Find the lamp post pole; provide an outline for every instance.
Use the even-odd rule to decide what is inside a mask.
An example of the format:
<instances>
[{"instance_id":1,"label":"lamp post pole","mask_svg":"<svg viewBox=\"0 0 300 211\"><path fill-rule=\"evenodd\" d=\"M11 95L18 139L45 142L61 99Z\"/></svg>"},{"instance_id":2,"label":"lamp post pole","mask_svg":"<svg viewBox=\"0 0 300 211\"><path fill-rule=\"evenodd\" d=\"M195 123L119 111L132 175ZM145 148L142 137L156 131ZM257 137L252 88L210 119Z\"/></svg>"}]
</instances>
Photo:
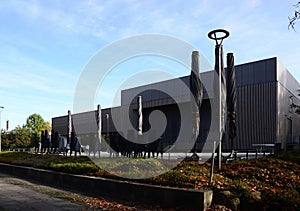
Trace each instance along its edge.
<instances>
[{"instance_id":1,"label":"lamp post pole","mask_svg":"<svg viewBox=\"0 0 300 211\"><path fill-rule=\"evenodd\" d=\"M221 149L223 136L225 133L226 111L226 83L224 71L223 56L223 47L222 43L224 39L228 37L230 33L227 31L223 29L217 29L208 33L208 37L213 40L215 40L216 45L215 46L215 68L216 74L218 78L214 78L214 98L217 109L216 109L218 113L218 129L219 137L217 141L218 141L218 168L221 169L221 159L222 147Z\"/></svg>"},{"instance_id":2,"label":"lamp post pole","mask_svg":"<svg viewBox=\"0 0 300 211\"><path fill-rule=\"evenodd\" d=\"M294 107L293 96L288 97L290 98L290 110L289 108L290 117L288 118L290 121L290 126L289 131L290 129L289 133L290 131L290 140L287 140L291 142L292 145L293 143L293 117L292 119L293 115L293 109Z\"/></svg>"},{"instance_id":3,"label":"lamp post pole","mask_svg":"<svg viewBox=\"0 0 300 211\"><path fill-rule=\"evenodd\" d=\"M106 114L106 118L107 128L107 139L108 141L109 133L109 114Z\"/></svg>"},{"instance_id":4,"label":"lamp post pole","mask_svg":"<svg viewBox=\"0 0 300 211\"><path fill-rule=\"evenodd\" d=\"M110 156L111 158L111 152L110 145L111 147L110 143L111 144L109 140L109 114L104 115L106 116L106 120L107 128L106 126L107 133L106 138L106 142L108 146L107 151L109 151Z\"/></svg>"},{"instance_id":5,"label":"lamp post pole","mask_svg":"<svg viewBox=\"0 0 300 211\"><path fill-rule=\"evenodd\" d=\"M2 106L0 106L0 153L2 149L1 148L1 143L2 145L1 138L2 133L1 126L1 112L3 108L4 110L4 107Z\"/></svg>"}]
</instances>

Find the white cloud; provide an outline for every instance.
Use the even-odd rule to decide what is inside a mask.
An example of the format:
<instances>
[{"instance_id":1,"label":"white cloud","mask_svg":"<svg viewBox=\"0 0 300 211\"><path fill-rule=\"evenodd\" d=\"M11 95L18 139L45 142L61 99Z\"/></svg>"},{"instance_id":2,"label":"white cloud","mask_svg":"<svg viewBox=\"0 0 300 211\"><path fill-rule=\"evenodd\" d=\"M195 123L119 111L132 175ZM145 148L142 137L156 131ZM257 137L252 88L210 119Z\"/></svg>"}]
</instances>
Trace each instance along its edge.
<instances>
[{"instance_id":1,"label":"white cloud","mask_svg":"<svg viewBox=\"0 0 300 211\"><path fill-rule=\"evenodd\" d=\"M72 95L81 70L95 51L118 39L138 34L151 33L170 35L186 41L199 48L202 54L209 56L209 60L213 61L214 42L208 39L207 34L210 30L217 28L225 28L231 32L230 37L224 41L224 49L235 53L237 63L245 62L277 55L293 74L300 78L297 72L299 68L298 60L300 48L298 44L300 40L299 33L287 30L288 21L287 16L292 15L293 9L289 1L265 1L259 0L225 1L205 0L183 1L175 0L171 1L103 0L74 1L70 0L59 1L13 0L2 0L0 6L0 15L2 19L0 32L0 77L5 79L0 86L6 97L1 96L1 100L10 100L12 108L14 103L21 103L28 109L36 109L50 116L42 104L51 104L46 98L58 100L52 103L63 104L62 108L56 107L56 111L63 112L72 106ZM101 100L111 97L110 96L109 88L99 94ZM34 100L42 102L31 107ZM9 98L9 93L17 99ZM19 112L29 112L25 108ZM52 109L52 115L57 114ZM18 97L24 101L17 101ZM63 103L62 99L66 99Z\"/></svg>"}]
</instances>

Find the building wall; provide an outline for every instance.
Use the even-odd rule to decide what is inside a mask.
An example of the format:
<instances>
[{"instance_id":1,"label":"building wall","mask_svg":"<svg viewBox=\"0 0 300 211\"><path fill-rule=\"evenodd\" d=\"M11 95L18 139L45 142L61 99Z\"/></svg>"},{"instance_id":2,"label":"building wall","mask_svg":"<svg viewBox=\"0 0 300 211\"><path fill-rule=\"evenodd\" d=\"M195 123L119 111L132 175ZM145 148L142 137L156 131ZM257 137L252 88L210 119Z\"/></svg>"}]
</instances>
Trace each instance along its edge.
<instances>
[{"instance_id":1,"label":"building wall","mask_svg":"<svg viewBox=\"0 0 300 211\"><path fill-rule=\"evenodd\" d=\"M252 62L247 63L235 66L236 74L236 83L237 87L239 87L253 85L262 83L273 82L277 81L276 76L276 62L277 62L276 58L269 58L271 59L266 59L258 61Z\"/></svg>"},{"instance_id":2,"label":"building wall","mask_svg":"<svg viewBox=\"0 0 300 211\"><path fill-rule=\"evenodd\" d=\"M56 132L57 131L62 135L66 136L68 133L68 117L67 115L65 116L56 117L52 118L52 131Z\"/></svg>"},{"instance_id":3,"label":"building wall","mask_svg":"<svg viewBox=\"0 0 300 211\"><path fill-rule=\"evenodd\" d=\"M237 126L237 136L234 142L234 148L239 149L254 149L253 144L273 144L276 140L276 82L270 82L268 83L263 83L251 85L242 86L237 89L237 118L236 122Z\"/></svg>"},{"instance_id":4,"label":"building wall","mask_svg":"<svg viewBox=\"0 0 300 211\"><path fill-rule=\"evenodd\" d=\"M76 132L77 135L83 135L87 134L96 133L98 132L97 119L97 111L95 110L96 111L83 112L85 113L72 114L72 130ZM64 116L56 117L52 118L52 129L54 132L56 131L65 136L68 134L68 116L66 115ZM108 127L110 131L111 132L116 131L111 120L111 110L110 108L108 109L102 109L101 111L102 133L107 133ZM108 125L107 123L106 114L108 114L109 118ZM114 109L118 109L118 106L117 108Z\"/></svg>"},{"instance_id":5,"label":"building wall","mask_svg":"<svg viewBox=\"0 0 300 211\"><path fill-rule=\"evenodd\" d=\"M277 95L277 109L278 107L277 114L277 141L280 145L281 149L292 148L294 145L299 144L300 132L300 115L295 113L295 108L291 108L291 104L293 103L300 106L300 102L298 94L300 88L299 84L293 76L289 72L281 63L277 58L277 78L278 82L277 87L278 92Z\"/></svg>"},{"instance_id":6,"label":"building wall","mask_svg":"<svg viewBox=\"0 0 300 211\"><path fill-rule=\"evenodd\" d=\"M290 109L291 100L290 99L291 95L295 104L300 105L300 102L297 95L297 91L300 87L296 80L279 61L276 57L264 60L252 62L235 66L236 74L237 96L237 136L233 143L234 149L256 149L255 144L279 144L282 149L286 148L289 142L294 143L299 142L300 132L300 115L296 115L294 110ZM190 99L190 95L187 90L189 86L189 76L147 85L121 91L121 100L122 106L114 108L102 109L102 133L113 132L118 132L111 120L111 112L115 112L119 118L118 121L123 121L128 115L133 127L137 128L137 97L141 94L143 107L144 131L149 129L148 117L151 112L157 109L162 111L168 118L168 124L167 129L162 136L165 141L172 143L180 127L181 117L176 114L178 112L174 99L180 99L180 102L188 102ZM204 96L200 116L201 123L200 128L200 135L197 141L197 145L200 150L207 137L211 124L211 115L210 98L213 97L213 71L201 73L201 78L204 85ZM81 126L82 131L77 131L78 135L96 131L95 124L88 119L94 119L96 112L94 111L72 115L73 119L78 121ZM61 132L62 134L67 132L67 116L53 118L53 129ZM223 149L227 150L231 149L231 144L226 140L223 145ZM178 87L179 80L185 84L186 88ZM127 136L128 131L121 129L122 133ZM169 95L158 90L168 90ZM106 114L109 114L109 121L106 120ZM130 109L128 114L126 109Z\"/></svg>"}]
</instances>

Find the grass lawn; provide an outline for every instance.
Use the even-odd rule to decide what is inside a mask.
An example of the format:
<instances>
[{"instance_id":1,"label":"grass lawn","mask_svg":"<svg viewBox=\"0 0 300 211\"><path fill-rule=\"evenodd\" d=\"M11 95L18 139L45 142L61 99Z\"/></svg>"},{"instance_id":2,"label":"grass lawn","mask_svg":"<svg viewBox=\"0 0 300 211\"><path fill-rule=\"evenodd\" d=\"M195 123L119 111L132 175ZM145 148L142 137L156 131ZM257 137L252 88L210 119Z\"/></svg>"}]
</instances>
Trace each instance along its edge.
<instances>
[{"instance_id":1,"label":"grass lawn","mask_svg":"<svg viewBox=\"0 0 300 211\"><path fill-rule=\"evenodd\" d=\"M239 208L252 208L263 210L279 210L300 210L300 151L293 151L286 153L281 153L263 158L250 160L243 160L222 166L222 170L215 169L214 174L214 181L209 184L209 179L210 163L199 164L198 162L183 161L174 168L159 176L147 179L135 180L134 181L143 183L181 188L206 189L214 190L214 194L225 190L230 191L231 197L239 200ZM125 180L101 169L96 165L89 158L84 156L78 157L65 157L57 155L38 155L21 152L0 152L0 162L29 166L63 172L69 173L118 179ZM169 160L163 163L153 159L136 159L133 171L137 169L141 172L149 167L163 170ZM111 159L101 159L101 166L106 165L105 168L109 167L117 173L119 169L126 167L127 160L115 162ZM231 206L230 203L225 201L225 205Z\"/></svg>"}]
</instances>

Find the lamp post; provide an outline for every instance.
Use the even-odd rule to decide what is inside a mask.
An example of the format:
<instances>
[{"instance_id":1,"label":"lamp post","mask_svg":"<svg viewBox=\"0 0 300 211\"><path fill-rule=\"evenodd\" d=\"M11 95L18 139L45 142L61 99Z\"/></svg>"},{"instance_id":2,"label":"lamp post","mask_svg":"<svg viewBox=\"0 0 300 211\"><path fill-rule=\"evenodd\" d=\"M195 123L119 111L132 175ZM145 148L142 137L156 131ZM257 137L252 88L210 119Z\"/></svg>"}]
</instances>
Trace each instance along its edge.
<instances>
[{"instance_id":1,"label":"lamp post","mask_svg":"<svg viewBox=\"0 0 300 211\"><path fill-rule=\"evenodd\" d=\"M218 122L218 126L219 140L217 140L219 144L218 145L218 168L221 169L221 157L222 149L221 147L223 135L225 134L225 126L226 118L225 120L226 108L226 83L224 71L223 56L223 46L222 44L223 40L229 36L229 32L223 29L217 29L208 33L208 37L213 40L215 40L216 45L215 46L215 67L216 75L219 77L214 79L214 91L215 97L214 95L215 105L217 102Z\"/></svg>"},{"instance_id":2,"label":"lamp post","mask_svg":"<svg viewBox=\"0 0 300 211\"><path fill-rule=\"evenodd\" d=\"M107 132L106 130L107 134L106 137L106 141L108 148L107 148L109 152L111 158L110 142L109 139L109 114L107 114L105 115L106 119L106 124L107 124L106 128Z\"/></svg>"},{"instance_id":3,"label":"lamp post","mask_svg":"<svg viewBox=\"0 0 300 211\"><path fill-rule=\"evenodd\" d=\"M107 138L108 138L109 134L109 114L106 114L106 118L107 128ZM107 139L107 140L108 140L108 139Z\"/></svg>"},{"instance_id":4,"label":"lamp post","mask_svg":"<svg viewBox=\"0 0 300 211\"><path fill-rule=\"evenodd\" d=\"M4 107L2 106L0 106L0 153L1 151L1 142L2 144L1 139L2 132L1 127L1 112L3 108L4 110Z\"/></svg>"},{"instance_id":5,"label":"lamp post","mask_svg":"<svg viewBox=\"0 0 300 211\"><path fill-rule=\"evenodd\" d=\"M289 111L290 115L288 118L288 121L290 121L289 130L290 136L288 141L292 144L293 144L293 117L292 119L293 115L293 109L295 106L294 102L293 101L293 95L292 95L289 97L290 101L290 107Z\"/></svg>"}]
</instances>

